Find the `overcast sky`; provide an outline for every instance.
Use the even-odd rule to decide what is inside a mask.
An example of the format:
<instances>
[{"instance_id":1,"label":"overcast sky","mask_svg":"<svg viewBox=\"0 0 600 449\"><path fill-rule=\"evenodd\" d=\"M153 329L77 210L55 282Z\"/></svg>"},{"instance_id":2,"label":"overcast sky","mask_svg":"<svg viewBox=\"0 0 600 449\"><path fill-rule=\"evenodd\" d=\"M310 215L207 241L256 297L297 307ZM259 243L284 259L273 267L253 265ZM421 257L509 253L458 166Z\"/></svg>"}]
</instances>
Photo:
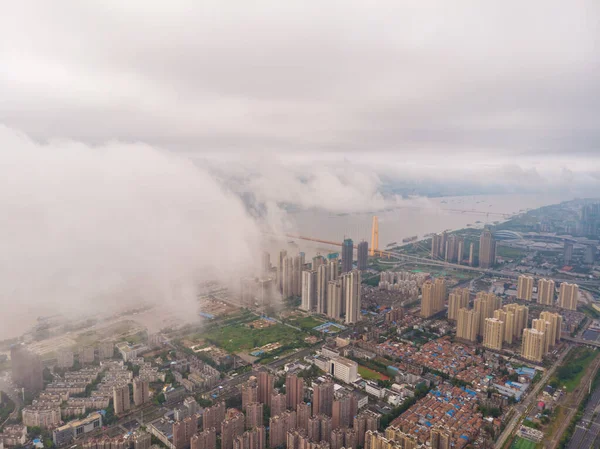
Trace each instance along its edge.
<instances>
[{"instance_id":1,"label":"overcast sky","mask_svg":"<svg viewBox=\"0 0 600 449\"><path fill-rule=\"evenodd\" d=\"M189 293L190 307L195 305L194 287L199 280L217 277L239 286L240 274L253 273L263 244L263 225L278 229L290 222L282 203L337 212L370 211L399 205L398 185L443 192L533 192L597 196L600 188L600 1L592 0L463 1L459 0L327 1L160 1L109 0L5 1L0 12L0 235L6 237L0 256L0 328L11 335L48 308L68 312L108 310L138 299L162 303L173 299L187 317L195 315L172 290L177 285ZM250 212L263 211L262 224ZM427 198L413 200L430 207Z\"/></svg>"},{"instance_id":2,"label":"overcast sky","mask_svg":"<svg viewBox=\"0 0 600 449\"><path fill-rule=\"evenodd\" d=\"M254 1L57 1L49 2L18 1L5 3L0 23L0 122L38 139L67 138L95 144L111 140L140 141L171 150L198 152L242 151L392 152L408 155L421 154L532 155L539 157L550 152L589 155L600 149L600 3L596 0L460 1Z\"/></svg>"}]
</instances>

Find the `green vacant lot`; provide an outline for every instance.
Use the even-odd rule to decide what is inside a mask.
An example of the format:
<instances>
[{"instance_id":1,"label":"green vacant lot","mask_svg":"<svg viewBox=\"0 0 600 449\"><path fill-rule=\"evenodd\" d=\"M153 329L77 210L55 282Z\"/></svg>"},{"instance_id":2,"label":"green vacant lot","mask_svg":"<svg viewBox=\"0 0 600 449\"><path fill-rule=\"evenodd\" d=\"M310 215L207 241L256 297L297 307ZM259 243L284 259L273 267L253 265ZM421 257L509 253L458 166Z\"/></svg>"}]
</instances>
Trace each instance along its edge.
<instances>
[{"instance_id":1,"label":"green vacant lot","mask_svg":"<svg viewBox=\"0 0 600 449\"><path fill-rule=\"evenodd\" d=\"M534 442L520 437L516 437L512 444L511 449L534 449L537 447L537 443Z\"/></svg>"},{"instance_id":2,"label":"green vacant lot","mask_svg":"<svg viewBox=\"0 0 600 449\"><path fill-rule=\"evenodd\" d=\"M302 317L293 317L288 320L289 324L300 328L304 330L311 330L315 327L321 325L327 321L310 316L304 316Z\"/></svg>"},{"instance_id":3,"label":"green vacant lot","mask_svg":"<svg viewBox=\"0 0 600 449\"><path fill-rule=\"evenodd\" d=\"M231 353L236 353L242 351L247 351L271 343L280 342L284 347L293 348L306 346L303 334L287 326L276 324L267 328L261 329L252 329L242 324L237 323L226 326L210 329L203 336L205 340Z\"/></svg>"},{"instance_id":4,"label":"green vacant lot","mask_svg":"<svg viewBox=\"0 0 600 449\"><path fill-rule=\"evenodd\" d=\"M560 367L557 370L550 383L552 386L559 387L565 386L568 392L573 391L578 385L588 366L595 358L598 354L598 352L586 347L578 347L571 351Z\"/></svg>"}]
</instances>

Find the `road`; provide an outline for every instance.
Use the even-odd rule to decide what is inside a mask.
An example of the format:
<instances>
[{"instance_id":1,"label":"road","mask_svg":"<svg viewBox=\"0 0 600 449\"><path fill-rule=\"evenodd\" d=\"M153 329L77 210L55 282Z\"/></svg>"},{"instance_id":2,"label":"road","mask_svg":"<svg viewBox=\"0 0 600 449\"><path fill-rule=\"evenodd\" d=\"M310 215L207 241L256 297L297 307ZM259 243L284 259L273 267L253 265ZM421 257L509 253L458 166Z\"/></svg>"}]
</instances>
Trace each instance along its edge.
<instances>
[{"instance_id":1,"label":"road","mask_svg":"<svg viewBox=\"0 0 600 449\"><path fill-rule=\"evenodd\" d=\"M600 443L599 437L600 433L600 385L598 385L592 393L591 397L588 400L583 416L577 425L574 433L566 449L585 449L593 447L595 442L597 448Z\"/></svg>"},{"instance_id":2,"label":"road","mask_svg":"<svg viewBox=\"0 0 600 449\"><path fill-rule=\"evenodd\" d=\"M545 386L556 369L562 362L571 349L570 345L560 356L551 369L547 370L543 377L533 388L522 402L513 407L514 415L496 442L495 449L501 449L514 431L517 425L520 423L524 413L528 411L534 404L534 402L541 389Z\"/></svg>"},{"instance_id":3,"label":"road","mask_svg":"<svg viewBox=\"0 0 600 449\"><path fill-rule=\"evenodd\" d=\"M22 405L22 399L20 394L15 391L16 386L12 382L9 376L5 377L0 377L0 391L3 391L15 404L15 410L11 413L7 419L16 419ZM1 423L1 427L5 423Z\"/></svg>"}]
</instances>

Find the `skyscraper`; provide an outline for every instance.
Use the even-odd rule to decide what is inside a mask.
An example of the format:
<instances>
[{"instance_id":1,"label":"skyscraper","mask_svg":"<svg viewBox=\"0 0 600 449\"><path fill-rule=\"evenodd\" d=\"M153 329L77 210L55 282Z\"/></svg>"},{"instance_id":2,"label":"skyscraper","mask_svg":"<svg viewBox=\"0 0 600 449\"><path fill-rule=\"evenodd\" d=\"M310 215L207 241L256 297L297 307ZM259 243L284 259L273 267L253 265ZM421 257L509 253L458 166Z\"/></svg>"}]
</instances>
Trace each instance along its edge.
<instances>
[{"instance_id":1,"label":"skyscraper","mask_svg":"<svg viewBox=\"0 0 600 449\"><path fill-rule=\"evenodd\" d=\"M273 391L271 398L271 411L270 416L277 416L281 414L286 411L286 406L287 400L286 395Z\"/></svg>"},{"instance_id":2,"label":"skyscraper","mask_svg":"<svg viewBox=\"0 0 600 449\"><path fill-rule=\"evenodd\" d=\"M271 396L274 389L274 383L275 379L273 375L264 371L258 372L258 387L257 396L258 402L271 406Z\"/></svg>"},{"instance_id":3,"label":"skyscraper","mask_svg":"<svg viewBox=\"0 0 600 449\"><path fill-rule=\"evenodd\" d=\"M573 246L574 246L572 242L565 241L564 243L563 256L563 261L565 265L569 265L571 263L573 252Z\"/></svg>"},{"instance_id":4,"label":"skyscraper","mask_svg":"<svg viewBox=\"0 0 600 449\"><path fill-rule=\"evenodd\" d=\"M549 350L549 349L554 343L553 331L552 324L544 319L533 319L531 328L543 333L544 335L543 353L546 354Z\"/></svg>"},{"instance_id":5,"label":"skyscraper","mask_svg":"<svg viewBox=\"0 0 600 449\"><path fill-rule=\"evenodd\" d=\"M258 402L258 382L256 376L251 376L247 382L242 385L241 390L242 402L241 406L243 411L245 411L248 404Z\"/></svg>"},{"instance_id":6,"label":"skyscraper","mask_svg":"<svg viewBox=\"0 0 600 449\"><path fill-rule=\"evenodd\" d=\"M550 323L550 330L551 334L549 339L548 339L550 346L554 346L556 344L560 342L562 331L562 323L563 319L562 316L557 313L553 313L549 311L542 311L540 314L540 318Z\"/></svg>"},{"instance_id":7,"label":"skyscraper","mask_svg":"<svg viewBox=\"0 0 600 449\"><path fill-rule=\"evenodd\" d=\"M311 407L311 403L301 402L297 404L296 412L297 410L297 427L304 430L304 431L308 432L308 421L312 414Z\"/></svg>"},{"instance_id":8,"label":"skyscraper","mask_svg":"<svg viewBox=\"0 0 600 449\"><path fill-rule=\"evenodd\" d=\"M537 303L545 305L554 305L555 286L555 282L552 280L543 279L539 279L538 284L538 298Z\"/></svg>"},{"instance_id":9,"label":"skyscraper","mask_svg":"<svg viewBox=\"0 0 600 449\"><path fill-rule=\"evenodd\" d=\"M510 312L514 315L513 340L522 338L523 329L527 328L528 322L528 307L512 303L513 304L508 304L503 307L503 311Z\"/></svg>"},{"instance_id":10,"label":"skyscraper","mask_svg":"<svg viewBox=\"0 0 600 449\"><path fill-rule=\"evenodd\" d=\"M304 398L304 379L294 374L286 376L286 404L288 409L296 410L299 403L303 402Z\"/></svg>"},{"instance_id":11,"label":"skyscraper","mask_svg":"<svg viewBox=\"0 0 600 449\"><path fill-rule=\"evenodd\" d=\"M458 312L457 327L457 338L472 342L477 341L477 336L479 328L479 312L473 310L469 310L465 308L461 308Z\"/></svg>"},{"instance_id":12,"label":"skyscraper","mask_svg":"<svg viewBox=\"0 0 600 449\"><path fill-rule=\"evenodd\" d=\"M342 273L344 273L352 271L353 265L353 255L354 247L352 239L348 239L343 240L342 249Z\"/></svg>"},{"instance_id":13,"label":"skyscraper","mask_svg":"<svg viewBox=\"0 0 600 449\"><path fill-rule=\"evenodd\" d=\"M245 421L243 413L238 412L233 414L224 420L221 424L221 449L233 449L233 440L244 433Z\"/></svg>"},{"instance_id":14,"label":"skyscraper","mask_svg":"<svg viewBox=\"0 0 600 449\"><path fill-rule=\"evenodd\" d=\"M494 318L500 320L503 324L503 338L505 343L512 344L514 338L515 330L514 328L515 324L515 317L513 311L507 311L503 309L498 309L494 311Z\"/></svg>"},{"instance_id":15,"label":"skyscraper","mask_svg":"<svg viewBox=\"0 0 600 449\"><path fill-rule=\"evenodd\" d=\"M339 275L339 263L337 259L333 259L329 261L329 267L330 281L334 281L338 279Z\"/></svg>"},{"instance_id":16,"label":"skyscraper","mask_svg":"<svg viewBox=\"0 0 600 449\"><path fill-rule=\"evenodd\" d=\"M293 257L287 255L283 257L282 264L282 271L281 269L282 277L281 281L282 295L285 300L293 296Z\"/></svg>"},{"instance_id":17,"label":"skyscraper","mask_svg":"<svg viewBox=\"0 0 600 449\"><path fill-rule=\"evenodd\" d=\"M312 311L316 307L317 303L317 272L313 270L307 271L302 271L302 296L301 309L307 311Z\"/></svg>"},{"instance_id":18,"label":"skyscraper","mask_svg":"<svg viewBox=\"0 0 600 449\"><path fill-rule=\"evenodd\" d=\"M327 316L335 320L339 320L341 316L342 290L341 280L334 281L328 281L327 306Z\"/></svg>"},{"instance_id":19,"label":"skyscraper","mask_svg":"<svg viewBox=\"0 0 600 449\"><path fill-rule=\"evenodd\" d=\"M130 410L131 406L128 383L124 385L113 387L113 405L115 414L119 415L126 411Z\"/></svg>"},{"instance_id":20,"label":"skyscraper","mask_svg":"<svg viewBox=\"0 0 600 449\"><path fill-rule=\"evenodd\" d=\"M494 239L490 230L486 229L481 233L480 239L479 252L479 266L482 268L491 268L495 264L496 244Z\"/></svg>"},{"instance_id":21,"label":"skyscraper","mask_svg":"<svg viewBox=\"0 0 600 449\"><path fill-rule=\"evenodd\" d=\"M435 259L439 259L440 255L441 236L438 234L433 234L432 238L431 251L431 258L435 260Z\"/></svg>"},{"instance_id":22,"label":"skyscraper","mask_svg":"<svg viewBox=\"0 0 600 449\"><path fill-rule=\"evenodd\" d=\"M357 247L357 269L362 271L367 269L368 255L368 243L365 241L361 241Z\"/></svg>"},{"instance_id":23,"label":"skyscraper","mask_svg":"<svg viewBox=\"0 0 600 449\"><path fill-rule=\"evenodd\" d=\"M328 262L327 261L324 256L320 255L316 255L318 256L313 257L312 267L311 268L316 271L318 270L320 266L325 264Z\"/></svg>"},{"instance_id":24,"label":"skyscraper","mask_svg":"<svg viewBox=\"0 0 600 449\"><path fill-rule=\"evenodd\" d=\"M485 321L484 334L483 343L484 347L495 350L501 350L504 337L503 333L504 323L498 319L494 318L486 318Z\"/></svg>"},{"instance_id":25,"label":"skyscraper","mask_svg":"<svg viewBox=\"0 0 600 449\"><path fill-rule=\"evenodd\" d=\"M469 246L469 257L468 262L469 266L474 266L474 244L472 241Z\"/></svg>"},{"instance_id":26,"label":"skyscraper","mask_svg":"<svg viewBox=\"0 0 600 449\"><path fill-rule=\"evenodd\" d=\"M191 445L191 449L216 449L216 430L213 426L213 428L197 433L191 437L190 441Z\"/></svg>"},{"instance_id":27,"label":"skyscraper","mask_svg":"<svg viewBox=\"0 0 600 449\"><path fill-rule=\"evenodd\" d=\"M525 275L521 275L518 277L517 292L517 299L521 300L530 301L532 300L534 280L533 277Z\"/></svg>"},{"instance_id":28,"label":"skyscraper","mask_svg":"<svg viewBox=\"0 0 600 449\"><path fill-rule=\"evenodd\" d=\"M457 237L457 263L461 265L464 257L464 246L465 244L464 237Z\"/></svg>"},{"instance_id":29,"label":"skyscraper","mask_svg":"<svg viewBox=\"0 0 600 449\"><path fill-rule=\"evenodd\" d=\"M270 260L270 255L268 252L264 251L261 256L261 274L264 278L270 274L271 267Z\"/></svg>"},{"instance_id":30,"label":"skyscraper","mask_svg":"<svg viewBox=\"0 0 600 449\"><path fill-rule=\"evenodd\" d=\"M284 268L284 261L287 256L287 251L282 249L279 253L278 263L277 268L277 282L278 288L280 293L283 293ZM285 294L284 297L285 299Z\"/></svg>"},{"instance_id":31,"label":"skyscraper","mask_svg":"<svg viewBox=\"0 0 600 449\"><path fill-rule=\"evenodd\" d=\"M292 265L293 269L292 284L292 292L294 296L300 296L302 293L302 271L304 270L305 256L304 252L300 252L297 256L294 257Z\"/></svg>"},{"instance_id":32,"label":"skyscraper","mask_svg":"<svg viewBox=\"0 0 600 449\"><path fill-rule=\"evenodd\" d=\"M428 318L432 316L436 313L434 301L434 287L432 281L428 281L423 284L422 289L421 312L421 317Z\"/></svg>"},{"instance_id":33,"label":"skyscraper","mask_svg":"<svg viewBox=\"0 0 600 449\"><path fill-rule=\"evenodd\" d=\"M263 424L263 413L264 407L262 403L252 403L247 405L246 410L246 418L245 423L246 429L251 429L255 427L261 427Z\"/></svg>"},{"instance_id":34,"label":"skyscraper","mask_svg":"<svg viewBox=\"0 0 600 449\"><path fill-rule=\"evenodd\" d=\"M344 276L345 282L345 300L346 308L345 324L353 324L359 321L361 316L360 314L361 308L361 278L360 271L356 270L353 270Z\"/></svg>"},{"instance_id":35,"label":"skyscraper","mask_svg":"<svg viewBox=\"0 0 600 449\"><path fill-rule=\"evenodd\" d=\"M322 383L315 385L313 389L313 398L312 402L313 406L313 415L325 414L326 415L331 416L332 412L334 386L333 382L327 381Z\"/></svg>"},{"instance_id":36,"label":"skyscraper","mask_svg":"<svg viewBox=\"0 0 600 449\"><path fill-rule=\"evenodd\" d=\"M527 328L523 330L522 345L522 356L526 359L537 362L541 362L543 357L545 354L544 350L545 344L545 333L532 328Z\"/></svg>"},{"instance_id":37,"label":"skyscraper","mask_svg":"<svg viewBox=\"0 0 600 449\"><path fill-rule=\"evenodd\" d=\"M479 330L478 334L483 336L485 328L485 319L494 317L494 311L502 307L502 300L498 297L492 293L478 292L474 301L474 309L479 312Z\"/></svg>"},{"instance_id":38,"label":"skyscraper","mask_svg":"<svg viewBox=\"0 0 600 449\"><path fill-rule=\"evenodd\" d=\"M226 411L226 407L225 402L221 402L208 407L204 410L203 421L203 430L210 430L211 428L215 428L217 432L221 432L221 423L225 418Z\"/></svg>"},{"instance_id":39,"label":"skyscraper","mask_svg":"<svg viewBox=\"0 0 600 449\"><path fill-rule=\"evenodd\" d=\"M149 381L141 379L138 377L133 380L133 391L134 405L139 406L149 402Z\"/></svg>"},{"instance_id":40,"label":"skyscraper","mask_svg":"<svg viewBox=\"0 0 600 449\"><path fill-rule=\"evenodd\" d=\"M578 298L579 297L578 290L578 285L564 282L560 284L559 297L559 307L570 310L577 310Z\"/></svg>"},{"instance_id":41,"label":"skyscraper","mask_svg":"<svg viewBox=\"0 0 600 449\"><path fill-rule=\"evenodd\" d=\"M458 288L453 291L449 296L448 305L448 319L453 320L457 320L458 316L458 310L462 308L468 308L470 296L469 288Z\"/></svg>"},{"instance_id":42,"label":"skyscraper","mask_svg":"<svg viewBox=\"0 0 600 449\"><path fill-rule=\"evenodd\" d=\"M458 255L458 238L455 234L451 234L448 238L446 243L445 260L449 262L456 262Z\"/></svg>"},{"instance_id":43,"label":"skyscraper","mask_svg":"<svg viewBox=\"0 0 600 449\"><path fill-rule=\"evenodd\" d=\"M327 313L327 297L328 285L330 278L330 265L326 264L318 266L317 275L317 280L316 303L316 313L323 314Z\"/></svg>"},{"instance_id":44,"label":"skyscraper","mask_svg":"<svg viewBox=\"0 0 600 449\"><path fill-rule=\"evenodd\" d=\"M32 352L20 344L16 344L11 347L12 378L15 384L23 388L30 393L34 393L43 389L43 376L42 363L38 355Z\"/></svg>"}]
</instances>

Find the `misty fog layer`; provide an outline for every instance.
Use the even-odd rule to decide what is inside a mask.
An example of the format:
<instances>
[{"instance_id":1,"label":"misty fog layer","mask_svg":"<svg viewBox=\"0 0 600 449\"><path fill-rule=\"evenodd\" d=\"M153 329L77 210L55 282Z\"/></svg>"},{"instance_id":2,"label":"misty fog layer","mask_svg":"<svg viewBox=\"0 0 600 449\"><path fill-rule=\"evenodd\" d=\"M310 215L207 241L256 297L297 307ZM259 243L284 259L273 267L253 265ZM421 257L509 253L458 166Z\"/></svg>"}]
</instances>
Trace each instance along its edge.
<instances>
[{"instance_id":1,"label":"misty fog layer","mask_svg":"<svg viewBox=\"0 0 600 449\"><path fill-rule=\"evenodd\" d=\"M260 234L258 225L247 213L239 198L223 190L210 174L184 158L140 144L109 143L96 147L65 141L41 145L5 127L0 127L0 233L3 242L0 254L0 287L1 327L19 325L12 313L27 303L32 314L55 306L64 313L104 311L118 305L164 301L164 305L183 316L196 313L194 293L190 286L203 279L224 279L241 275L259 254Z\"/></svg>"}]
</instances>

